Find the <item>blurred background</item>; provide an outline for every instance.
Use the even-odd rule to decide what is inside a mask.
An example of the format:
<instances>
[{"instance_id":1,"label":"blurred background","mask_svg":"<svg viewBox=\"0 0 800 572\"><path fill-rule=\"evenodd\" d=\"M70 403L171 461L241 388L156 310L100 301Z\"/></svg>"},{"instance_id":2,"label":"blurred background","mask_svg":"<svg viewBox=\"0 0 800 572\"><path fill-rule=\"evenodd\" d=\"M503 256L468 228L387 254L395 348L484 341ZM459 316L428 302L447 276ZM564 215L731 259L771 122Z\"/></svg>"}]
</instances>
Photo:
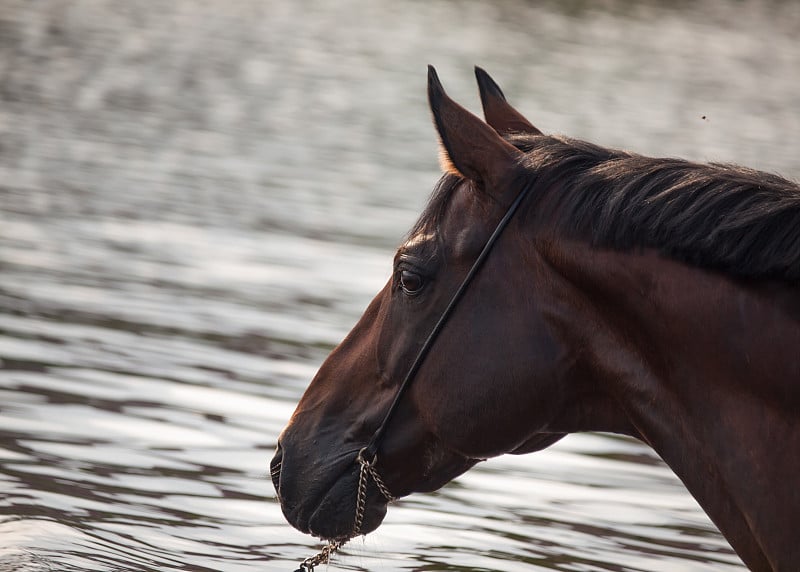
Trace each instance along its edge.
<instances>
[{"instance_id":1,"label":"blurred background","mask_svg":"<svg viewBox=\"0 0 800 572\"><path fill-rule=\"evenodd\" d=\"M390 2L385 0L51 1L3 0L0 4L0 570L221 570L290 570L318 546L284 522L266 469L278 434L325 354L343 337L390 274L393 249L414 221L438 176L436 141L425 99L426 64L435 64L449 93L473 111L480 109L472 66L481 65L500 83L510 101L538 127L648 154L737 163L800 178L800 4L794 1L754 0L557 2L444 0ZM330 570L740 570L742 564L679 482L649 449L631 440L591 434L572 436L542 454L491 460L434 494L411 496L391 508L384 526L364 540L350 543Z\"/></svg>"}]
</instances>

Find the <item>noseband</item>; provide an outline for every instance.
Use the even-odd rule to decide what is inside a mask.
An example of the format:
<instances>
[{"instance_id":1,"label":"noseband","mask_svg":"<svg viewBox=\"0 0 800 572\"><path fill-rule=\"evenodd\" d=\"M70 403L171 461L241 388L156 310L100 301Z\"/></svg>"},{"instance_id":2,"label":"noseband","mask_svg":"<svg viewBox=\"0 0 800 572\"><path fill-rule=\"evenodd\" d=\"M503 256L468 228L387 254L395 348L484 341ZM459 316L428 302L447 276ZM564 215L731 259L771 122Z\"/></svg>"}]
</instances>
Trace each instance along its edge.
<instances>
[{"instance_id":1,"label":"noseband","mask_svg":"<svg viewBox=\"0 0 800 572\"><path fill-rule=\"evenodd\" d=\"M371 477L382 494L389 503L395 500L382 480L375 467L377 463L377 453L389 422L397 408L402 397L414 379L424 360L429 353L435 341L470 284L488 257L493 247L534 185L531 180L519 193L504 215L487 241L482 250L427 337L402 382L383 420L366 446L359 451L355 460L360 466L355 519L351 538L360 535L366 503L367 478ZM312 572L317 565L328 562L331 555L347 542L347 539L330 541L318 554L303 561L297 572Z\"/></svg>"}]
</instances>

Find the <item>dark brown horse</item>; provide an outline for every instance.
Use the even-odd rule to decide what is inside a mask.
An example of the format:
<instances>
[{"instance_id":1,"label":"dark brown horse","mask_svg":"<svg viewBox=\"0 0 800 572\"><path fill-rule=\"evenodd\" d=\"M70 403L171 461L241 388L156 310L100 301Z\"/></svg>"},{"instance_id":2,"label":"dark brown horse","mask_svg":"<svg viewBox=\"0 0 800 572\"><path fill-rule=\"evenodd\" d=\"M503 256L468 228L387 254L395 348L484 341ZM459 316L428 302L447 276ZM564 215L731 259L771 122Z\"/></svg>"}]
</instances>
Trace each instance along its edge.
<instances>
[{"instance_id":1,"label":"dark brown horse","mask_svg":"<svg viewBox=\"0 0 800 572\"><path fill-rule=\"evenodd\" d=\"M440 139L445 172L423 214L395 255L393 275L343 342L331 353L306 391L280 441L271 471L286 519L299 530L327 539L344 539L376 529L385 515L387 493L396 497L439 488L481 460L506 453L522 454L543 449L572 431L605 431L634 436L654 448L685 484L750 569L761 571L800 571L800 188L783 178L739 167L644 157L563 137L544 135L508 104L499 88L481 69L476 70L486 123L447 98L432 68L429 74L429 100ZM363 493L358 524L354 526L359 493ZM389 492L382 494L375 482L382 480Z\"/></svg>"}]
</instances>

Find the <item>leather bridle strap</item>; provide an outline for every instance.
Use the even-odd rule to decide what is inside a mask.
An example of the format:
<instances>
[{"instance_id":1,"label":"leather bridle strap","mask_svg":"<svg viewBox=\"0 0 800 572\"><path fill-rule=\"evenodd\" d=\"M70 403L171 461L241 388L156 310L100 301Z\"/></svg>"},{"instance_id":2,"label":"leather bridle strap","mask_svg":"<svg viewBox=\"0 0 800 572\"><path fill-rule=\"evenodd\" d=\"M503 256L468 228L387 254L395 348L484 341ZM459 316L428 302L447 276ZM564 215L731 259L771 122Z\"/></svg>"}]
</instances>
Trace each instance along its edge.
<instances>
[{"instance_id":1,"label":"leather bridle strap","mask_svg":"<svg viewBox=\"0 0 800 572\"><path fill-rule=\"evenodd\" d=\"M473 279L480 269L504 230L533 186L534 181L530 181L519 193L491 235L466 276L450 300L447 306L424 342L401 384L381 424L375 432L366 446L359 451L357 459L359 463L366 460L373 468L376 463L378 449L389 422L399 404L401 398L411 384L433 344Z\"/></svg>"}]
</instances>

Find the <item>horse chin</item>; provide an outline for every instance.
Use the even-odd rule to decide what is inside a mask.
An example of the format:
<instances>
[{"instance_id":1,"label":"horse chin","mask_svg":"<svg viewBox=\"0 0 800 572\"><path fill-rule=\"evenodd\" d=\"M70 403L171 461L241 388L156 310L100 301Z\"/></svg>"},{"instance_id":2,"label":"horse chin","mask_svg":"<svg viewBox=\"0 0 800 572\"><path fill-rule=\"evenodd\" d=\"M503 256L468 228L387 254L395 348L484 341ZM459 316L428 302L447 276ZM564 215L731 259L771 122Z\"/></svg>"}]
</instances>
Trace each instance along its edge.
<instances>
[{"instance_id":1,"label":"horse chin","mask_svg":"<svg viewBox=\"0 0 800 572\"><path fill-rule=\"evenodd\" d=\"M414 463L408 463L408 456L401 462L396 461L392 456L383 457L386 465L379 464L377 468L382 475L392 493L398 498L414 493L426 493L438 490L468 470L483 459L468 457L446 447L440 441L433 441L411 458L419 459Z\"/></svg>"}]
</instances>

